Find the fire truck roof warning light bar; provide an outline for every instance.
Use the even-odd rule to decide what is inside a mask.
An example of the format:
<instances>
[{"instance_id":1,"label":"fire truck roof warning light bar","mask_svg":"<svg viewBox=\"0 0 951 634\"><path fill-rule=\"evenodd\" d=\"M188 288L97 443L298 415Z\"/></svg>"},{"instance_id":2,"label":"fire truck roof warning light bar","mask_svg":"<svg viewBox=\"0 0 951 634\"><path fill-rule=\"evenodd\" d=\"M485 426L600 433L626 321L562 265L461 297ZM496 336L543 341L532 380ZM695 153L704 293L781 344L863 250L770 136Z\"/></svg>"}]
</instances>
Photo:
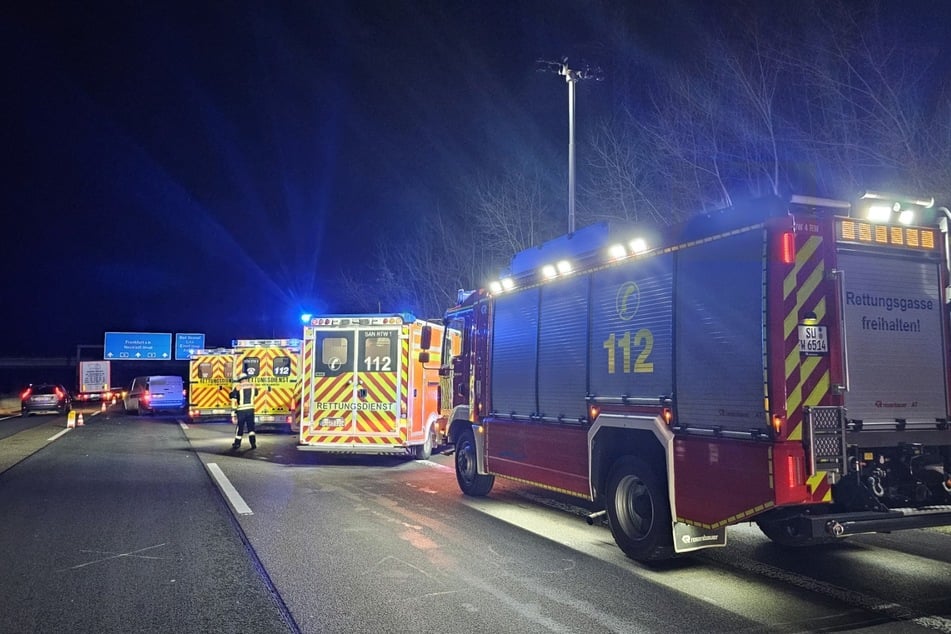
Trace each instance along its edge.
<instances>
[{"instance_id":1,"label":"fire truck roof warning light bar","mask_svg":"<svg viewBox=\"0 0 951 634\"><path fill-rule=\"evenodd\" d=\"M611 245L605 252L609 262L643 254L649 250L647 241L642 237L636 237L626 242L618 242ZM553 262L548 262L543 264L534 271L521 271L522 275L529 273L535 273L536 277L531 279L551 280L569 275L576 270L576 266L572 259L563 258ZM515 277L511 274L506 274L499 279L491 281L488 286L491 293L495 295L511 291L516 288L517 284ZM577 252L576 257L580 258L587 254Z\"/></svg>"}]
</instances>

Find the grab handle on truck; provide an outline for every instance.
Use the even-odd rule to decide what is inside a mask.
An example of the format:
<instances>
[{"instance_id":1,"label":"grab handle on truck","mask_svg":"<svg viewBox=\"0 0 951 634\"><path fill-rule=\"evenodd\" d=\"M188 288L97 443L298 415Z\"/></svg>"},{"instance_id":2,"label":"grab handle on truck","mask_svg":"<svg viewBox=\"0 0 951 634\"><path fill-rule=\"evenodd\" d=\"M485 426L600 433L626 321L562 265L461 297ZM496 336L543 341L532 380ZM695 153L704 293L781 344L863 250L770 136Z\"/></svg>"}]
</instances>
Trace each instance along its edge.
<instances>
[{"instance_id":1,"label":"grab handle on truck","mask_svg":"<svg viewBox=\"0 0 951 634\"><path fill-rule=\"evenodd\" d=\"M845 271L841 269L832 269L831 273L837 285L839 297L839 330L841 337L841 357L843 384L835 386L840 392L849 390L850 383L849 374L847 335L844 312L845 302Z\"/></svg>"}]
</instances>

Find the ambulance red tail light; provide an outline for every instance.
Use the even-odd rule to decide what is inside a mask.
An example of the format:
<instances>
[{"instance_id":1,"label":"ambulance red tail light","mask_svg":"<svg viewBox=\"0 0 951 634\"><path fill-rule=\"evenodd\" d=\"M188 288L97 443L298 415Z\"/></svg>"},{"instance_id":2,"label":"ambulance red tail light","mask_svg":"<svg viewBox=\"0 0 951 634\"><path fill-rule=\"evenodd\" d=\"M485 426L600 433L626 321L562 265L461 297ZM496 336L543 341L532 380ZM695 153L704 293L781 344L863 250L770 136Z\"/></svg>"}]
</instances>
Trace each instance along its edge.
<instances>
[{"instance_id":1,"label":"ambulance red tail light","mask_svg":"<svg viewBox=\"0 0 951 634\"><path fill-rule=\"evenodd\" d=\"M795 250L795 237L793 232L786 231L781 235L781 261L785 264L794 264L796 255Z\"/></svg>"}]
</instances>

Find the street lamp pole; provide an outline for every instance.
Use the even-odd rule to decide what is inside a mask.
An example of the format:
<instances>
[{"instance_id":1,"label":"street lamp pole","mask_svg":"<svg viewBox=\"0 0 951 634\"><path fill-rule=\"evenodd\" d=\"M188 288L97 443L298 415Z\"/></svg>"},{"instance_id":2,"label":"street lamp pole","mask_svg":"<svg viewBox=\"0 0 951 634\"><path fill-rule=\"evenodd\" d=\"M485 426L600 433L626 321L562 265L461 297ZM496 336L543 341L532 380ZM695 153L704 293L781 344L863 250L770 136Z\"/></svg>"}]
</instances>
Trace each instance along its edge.
<instances>
[{"instance_id":1,"label":"street lamp pole","mask_svg":"<svg viewBox=\"0 0 951 634\"><path fill-rule=\"evenodd\" d=\"M575 132L575 114L576 86L578 79L577 72L568 68L567 64L563 64L562 74L565 76L568 87L569 133L568 152L569 156L568 175L568 234L574 233L575 227L575 142L574 138Z\"/></svg>"},{"instance_id":2,"label":"street lamp pole","mask_svg":"<svg viewBox=\"0 0 951 634\"><path fill-rule=\"evenodd\" d=\"M575 121L576 85L579 80L592 78L598 80L602 78L600 69L592 69L586 66L580 70L570 68L565 57L559 62L538 60L538 71L544 71L553 72L565 77L568 88L569 139L568 148L568 234L573 234L575 230Z\"/></svg>"}]
</instances>

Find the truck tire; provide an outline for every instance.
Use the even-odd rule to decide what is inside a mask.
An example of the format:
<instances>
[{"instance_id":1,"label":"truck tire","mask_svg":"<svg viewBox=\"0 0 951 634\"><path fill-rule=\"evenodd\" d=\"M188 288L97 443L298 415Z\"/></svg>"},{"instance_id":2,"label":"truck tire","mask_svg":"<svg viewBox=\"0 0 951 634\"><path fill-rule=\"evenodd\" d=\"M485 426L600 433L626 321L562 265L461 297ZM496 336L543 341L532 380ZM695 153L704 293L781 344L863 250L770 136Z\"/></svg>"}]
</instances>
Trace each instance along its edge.
<instances>
[{"instance_id":1,"label":"truck tire","mask_svg":"<svg viewBox=\"0 0 951 634\"><path fill-rule=\"evenodd\" d=\"M674 557L671 515L667 488L647 462L634 456L625 456L618 459L611 469L607 486L606 510L609 520L611 531L617 544L629 558L639 561L654 561Z\"/></svg>"},{"instance_id":2,"label":"truck tire","mask_svg":"<svg viewBox=\"0 0 951 634\"><path fill-rule=\"evenodd\" d=\"M471 427L461 431L456 443L455 458L455 468L458 485L464 494L477 497L485 496L490 492L494 484L494 476L479 474L477 470L477 461L475 441Z\"/></svg>"},{"instance_id":3,"label":"truck tire","mask_svg":"<svg viewBox=\"0 0 951 634\"><path fill-rule=\"evenodd\" d=\"M413 457L417 460L429 460L435 445L435 434L434 430L431 426L424 444L413 446Z\"/></svg>"}]
</instances>

